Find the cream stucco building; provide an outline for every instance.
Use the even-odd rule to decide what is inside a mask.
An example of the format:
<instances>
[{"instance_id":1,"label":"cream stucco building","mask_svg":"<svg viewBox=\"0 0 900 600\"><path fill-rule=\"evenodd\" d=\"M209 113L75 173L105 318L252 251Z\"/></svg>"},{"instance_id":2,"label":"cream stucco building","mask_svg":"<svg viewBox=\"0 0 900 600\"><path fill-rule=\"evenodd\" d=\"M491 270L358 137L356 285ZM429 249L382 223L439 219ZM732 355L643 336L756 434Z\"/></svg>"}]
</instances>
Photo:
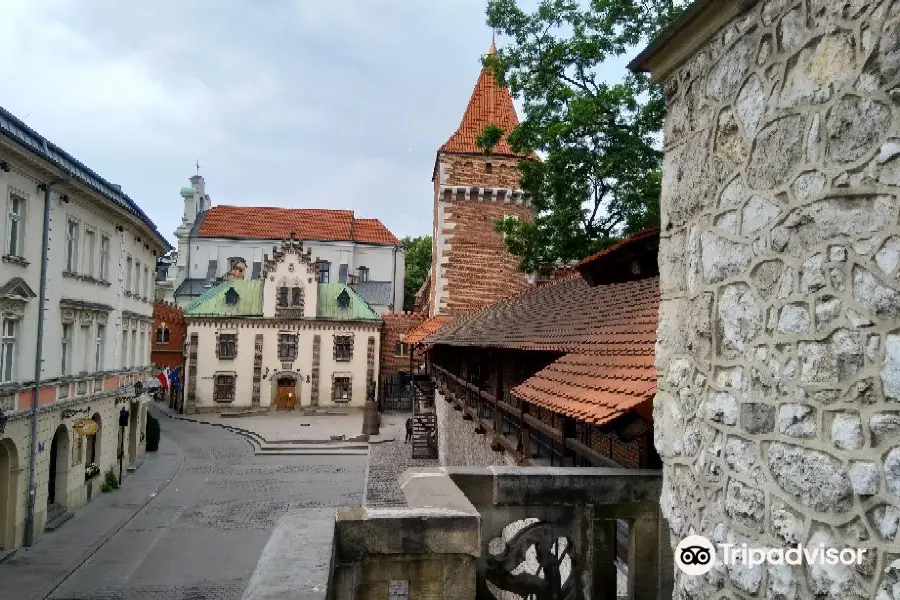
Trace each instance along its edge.
<instances>
[{"instance_id":1,"label":"cream stucco building","mask_svg":"<svg viewBox=\"0 0 900 600\"><path fill-rule=\"evenodd\" d=\"M144 453L147 394L137 394L133 384L147 377L150 360L154 267L157 257L170 247L143 211L116 185L105 180L0 107L0 206L3 210L3 224L0 230L0 485L0 553L19 547L27 537L29 485L34 482L34 520L30 530L36 538L100 492L100 479L87 476L87 466L95 463L102 473L117 464L119 411L124 407L133 415L124 440L125 465ZM37 362L42 258L45 208L51 224L47 247L46 291L41 361ZM100 426L96 435L82 436L72 426L79 418L92 419ZM32 445L32 415L37 403L37 438ZM34 472L31 478L30 457L34 447Z\"/></svg>"},{"instance_id":2,"label":"cream stucco building","mask_svg":"<svg viewBox=\"0 0 900 600\"><path fill-rule=\"evenodd\" d=\"M317 277L318 268L310 251L294 238L281 244L272 257L265 257L260 279L245 279L246 265L238 264L226 281L212 288L188 306L185 312L187 327L186 412L204 412L256 407L286 409L315 408L360 408L364 406L369 388L377 384L381 318L352 287L344 283L320 283Z\"/></svg>"},{"instance_id":3,"label":"cream stucco building","mask_svg":"<svg viewBox=\"0 0 900 600\"><path fill-rule=\"evenodd\" d=\"M178 243L178 251L158 262L157 297L185 308L225 278L236 263L246 264L246 279L260 280L265 255L293 231L309 250L316 269L315 277L322 283L344 283L352 285L358 294L379 314L402 309L404 298L405 252L400 241L378 219L360 218L351 210L213 205L201 175L191 177L191 186L180 190L184 208L182 222L175 232Z\"/></svg>"}]
</instances>

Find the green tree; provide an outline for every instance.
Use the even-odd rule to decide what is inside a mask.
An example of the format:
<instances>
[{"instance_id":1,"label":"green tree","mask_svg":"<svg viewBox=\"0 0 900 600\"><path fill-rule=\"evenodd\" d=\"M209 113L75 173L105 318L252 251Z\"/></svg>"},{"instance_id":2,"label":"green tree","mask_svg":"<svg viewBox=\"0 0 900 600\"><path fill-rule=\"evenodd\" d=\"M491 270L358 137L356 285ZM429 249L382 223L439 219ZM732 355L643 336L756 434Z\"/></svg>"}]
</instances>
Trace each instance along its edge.
<instances>
[{"instance_id":1,"label":"green tree","mask_svg":"<svg viewBox=\"0 0 900 600\"><path fill-rule=\"evenodd\" d=\"M600 74L602 64L646 43L678 14L686 2L675 0L541 0L534 13L523 12L515 0L489 0L487 10L488 24L513 40L508 46L484 59L502 84L524 101L524 120L507 137L512 148L523 154L541 153L543 160L528 159L521 162L522 187L536 212L534 222L509 220L496 222L496 229L504 234L509 251L521 258L520 269L529 271L561 261L578 260L615 242L620 236L658 224L662 155L658 140L666 107L659 88L643 75L624 73L612 83Z\"/></svg>"},{"instance_id":2,"label":"green tree","mask_svg":"<svg viewBox=\"0 0 900 600\"><path fill-rule=\"evenodd\" d=\"M404 304L403 309L408 311L413 309L416 293L422 285L430 271L432 258L432 236L411 237L407 236L401 240L406 251L405 261Z\"/></svg>"}]
</instances>

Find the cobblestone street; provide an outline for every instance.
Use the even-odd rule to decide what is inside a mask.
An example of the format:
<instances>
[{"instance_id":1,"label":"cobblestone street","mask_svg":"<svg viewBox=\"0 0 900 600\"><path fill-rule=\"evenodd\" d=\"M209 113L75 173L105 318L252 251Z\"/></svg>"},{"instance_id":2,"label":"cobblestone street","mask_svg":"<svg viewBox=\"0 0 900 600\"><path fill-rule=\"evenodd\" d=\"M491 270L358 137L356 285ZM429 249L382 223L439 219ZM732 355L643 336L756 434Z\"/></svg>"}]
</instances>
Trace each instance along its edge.
<instances>
[{"instance_id":1,"label":"cobblestone street","mask_svg":"<svg viewBox=\"0 0 900 600\"><path fill-rule=\"evenodd\" d=\"M45 534L32 549L22 550L0 566L0 599L46 598L76 600L141 599L191 600L240 598L276 522L288 510L361 505L366 456L254 456L249 444L241 437L219 428L162 417L163 438L158 455L148 456L147 463L126 481L122 489L97 499L56 532ZM108 527L114 528L106 542L83 553L76 542L90 537L92 527L98 539ZM143 480L157 480L164 488L151 498L154 488L146 487L147 494L136 496ZM162 466L168 452L168 474ZM125 521L117 532L115 528L118 521Z\"/></svg>"},{"instance_id":2,"label":"cobblestone street","mask_svg":"<svg viewBox=\"0 0 900 600\"><path fill-rule=\"evenodd\" d=\"M412 459L412 444L404 443L403 423L408 415L390 415L382 417L381 431L386 434L394 433L394 440L370 445L366 486L365 505L373 508L405 506L406 502L400 487L399 478L406 469L441 466L438 460L430 460Z\"/></svg>"}]
</instances>

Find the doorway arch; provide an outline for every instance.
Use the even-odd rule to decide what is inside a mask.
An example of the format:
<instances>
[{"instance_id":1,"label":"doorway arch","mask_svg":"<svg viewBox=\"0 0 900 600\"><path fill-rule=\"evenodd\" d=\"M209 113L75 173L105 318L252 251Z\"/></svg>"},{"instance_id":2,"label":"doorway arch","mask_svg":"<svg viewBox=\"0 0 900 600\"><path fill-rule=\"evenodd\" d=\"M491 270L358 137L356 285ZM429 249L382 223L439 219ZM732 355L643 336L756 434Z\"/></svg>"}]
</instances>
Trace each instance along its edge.
<instances>
[{"instance_id":1,"label":"doorway arch","mask_svg":"<svg viewBox=\"0 0 900 600\"><path fill-rule=\"evenodd\" d=\"M129 408L128 447L129 464L134 462L137 457L138 427L140 416L140 405L137 403L131 403Z\"/></svg>"},{"instance_id":2,"label":"doorway arch","mask_svg":"<svg viewBox=\"0 0 900 600\"><path fill-rule=\"evenodd\" d=\"M15 545L18 487L18 482L20 470L18 462L18 451L12 439L7 438L0 441L0 550L12 549Z\"/></svg>"},{"instance_id":3,"label":"doorway arch","mask_svg":"<svg viewBox=\"0 0 900 600\"><path fill-rule=\"evenodd\" d=\"M51 441L50 452L50 462L48 472L48 506L55 504L66 507L67 501L70 449L70 437L66 426L62 423L56 430Z\"/></svg>"},{"instance_id":4,"label":"doorway arch","mask_svg":"<svg viewBox=\"0 0 900 600\"><path fill-rule=\"evenodd\" d=\"M271 377L272 387L272 405L278 410L293 410L301 404L300 400L301 396L301 378L299 373L291 371L275 372Z\"/></svg>"},{"instance_id":5,"label":"doorway arch","mask_svg":"<svg viewBox=\"0 0 900 600\"><path fill-rule=\"evenodd\" d=\"M97 432L93 435L88 437L86 455L86 464L96 463L102 470L100 456L101 458L102 426L102 419L99 413L96 413L90 418L98 424ZM88 501L92 498L93 484L96 478L86 482L86 493Z\"/></svg>"}]
</instances>

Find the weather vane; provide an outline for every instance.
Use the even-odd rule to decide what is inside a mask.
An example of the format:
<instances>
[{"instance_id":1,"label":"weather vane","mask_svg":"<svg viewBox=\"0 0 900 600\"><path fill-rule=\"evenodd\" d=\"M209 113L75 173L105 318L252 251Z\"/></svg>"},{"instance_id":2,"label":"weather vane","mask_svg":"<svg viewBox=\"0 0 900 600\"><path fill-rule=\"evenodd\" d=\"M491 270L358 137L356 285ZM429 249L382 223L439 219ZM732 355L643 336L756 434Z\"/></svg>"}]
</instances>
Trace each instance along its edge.
<instances>
[{"instance_id":1,"label":"weather vane","mask_svg":"<svg viewBox=\"0 0 900 600\"><path fill-rule=\"evenodd\" d=\"M199 175L200 167L199 159L196 160L196 165L197 175Z\"/></svg>"}]
</instances>

